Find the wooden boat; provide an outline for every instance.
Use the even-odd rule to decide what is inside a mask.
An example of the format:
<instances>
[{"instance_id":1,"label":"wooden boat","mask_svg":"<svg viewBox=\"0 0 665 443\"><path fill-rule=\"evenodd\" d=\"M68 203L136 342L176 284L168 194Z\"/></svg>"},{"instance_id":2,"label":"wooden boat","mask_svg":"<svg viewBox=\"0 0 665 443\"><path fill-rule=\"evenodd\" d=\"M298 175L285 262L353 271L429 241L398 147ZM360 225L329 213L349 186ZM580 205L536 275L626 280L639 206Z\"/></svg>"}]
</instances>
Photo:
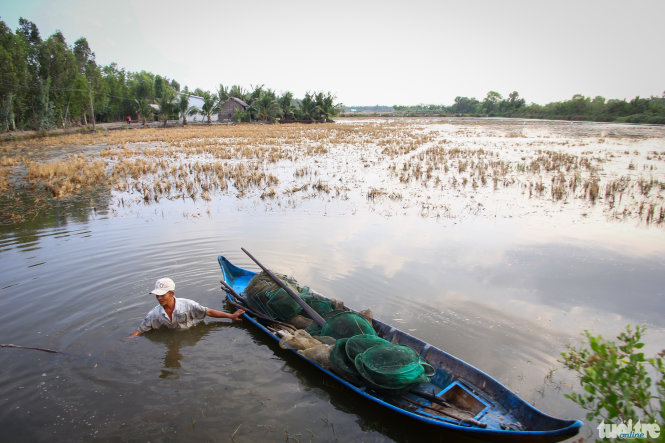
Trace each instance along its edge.
<instances>
[{"instance_id":1,"label":"wooden boat","mask_svg":"<svg viewBox=\"0 0 665 443\"><path fill-rule=\"evenodd\" d=\"M583 425L581 421L554 418L533 407L490 376L461 360L406 333L374 319L373 326L379 336L393 343L407 346L415 350L428 363L436 369L429 383L420 383L415 390L409 391L405 394L395 395L383 393L327 369L293 350L294 353L355 393L390 410L419 422L476 439L494 441L559 441L575 436ZM222 271L224 280L236 293L242 294L248 283L256 273L236 266L220 255L218 261ZM280 340L273 328L266 327L257 316L246 313L245 317L273 339ZM238 302L229 289L227 296L230 302Z\"/></svg>"}]
</instances>

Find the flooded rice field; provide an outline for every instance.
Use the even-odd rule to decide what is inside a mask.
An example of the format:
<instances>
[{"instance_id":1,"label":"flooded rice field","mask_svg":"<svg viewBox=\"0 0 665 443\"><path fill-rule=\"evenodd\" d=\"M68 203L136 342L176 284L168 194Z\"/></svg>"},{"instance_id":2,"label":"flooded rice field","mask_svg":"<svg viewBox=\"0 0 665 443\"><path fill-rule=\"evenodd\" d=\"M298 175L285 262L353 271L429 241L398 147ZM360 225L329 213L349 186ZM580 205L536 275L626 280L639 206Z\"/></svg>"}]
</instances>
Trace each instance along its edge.
<instances>
[{"instance_id":1,"label":"flooded rice field","mask_svg":"<svg viewBox=\"0 0 665 443\"><path fill-rule=\"evenodd\" d=\"M170 276L176 283L176 296L191 298L211 308L224 309L217 256L223 254L242 267L257 268L239 249L244 246L267 265L357 310L371 308L375 316L457 356L487 372L541 410L563 418L583 418L585 413L563 396L576 382L556 360L567 344L578 342L583 329L612 338L628 324L647 324L647 356L665 348L665 127L496 119L437 119L349 119L326 125L252 125L120 130L86 135L74 134L0 144L0 316L2 343L59 350L58 354L26 349L1 348L0 419L5 437L10 441L61 440L403 441L440 440L446 436L411 426L353 396L271 342L249 324L210 319L187 331L158 331L124 342L156 302L149 293L158 277ZM592 437L593 427L586 425L580 436Z\"/></svg>"}]
</instances>

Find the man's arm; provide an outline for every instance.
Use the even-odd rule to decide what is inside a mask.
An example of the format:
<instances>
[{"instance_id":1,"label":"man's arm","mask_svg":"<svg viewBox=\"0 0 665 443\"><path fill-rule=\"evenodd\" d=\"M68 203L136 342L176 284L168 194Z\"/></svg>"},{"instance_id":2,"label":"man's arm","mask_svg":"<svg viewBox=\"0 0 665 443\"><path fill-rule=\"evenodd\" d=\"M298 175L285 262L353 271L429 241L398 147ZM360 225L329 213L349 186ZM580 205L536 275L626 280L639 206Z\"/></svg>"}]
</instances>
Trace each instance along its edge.
<instances>
[{"instance_id":1,"label":"man's arm","mask_svg":"<svg viewBox=\"0 0 665 443\"><path fill-rule=\"evenodd\" d=\"M225 312L212 309L207 309L206 314L211 317L220 318L227 318L231 319L235 321L241 321L240 316L246 312L244 310L240 309L231 314Z\"/></svg>"},{"instance_id":2,"label":"man's arm","mask_svg":"<svg viewBox=\"0 0 665 443\"><path fill-rule=\"evenodd\" d=\"M152 329L152 325L150 319L150 313L148 313L148 314L144 319L136 330L125 339L128 340L143 334L144 333Z\"/></svg>"}]
</instances>

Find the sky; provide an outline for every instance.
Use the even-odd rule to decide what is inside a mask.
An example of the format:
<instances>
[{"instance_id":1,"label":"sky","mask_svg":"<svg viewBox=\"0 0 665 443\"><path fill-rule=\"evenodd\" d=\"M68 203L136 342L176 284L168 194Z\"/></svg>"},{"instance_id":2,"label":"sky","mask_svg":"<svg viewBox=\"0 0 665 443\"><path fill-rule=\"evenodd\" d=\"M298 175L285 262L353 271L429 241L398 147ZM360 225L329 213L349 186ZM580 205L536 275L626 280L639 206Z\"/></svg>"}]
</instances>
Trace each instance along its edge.
<instances>
[{"instance_id":1,"label":"sky","mask_svg":"<svg viewBox=\"0 0 665 443\"><path fill-rule=\"evenodd\" d=\"M513 0L381 0L315 0L191 1L4 0L0 0L0 18L14 31L21 16L35 23L44 39L60 29L70 46L80 37L86 37L99 65L115 63L129 71L145 70L175 80L182 86L214 91L220 85L238 84L247 89L261 84L278 92L290 91L300 98L308 91L332 92L345 106L380 105L452 104L456 96L475 97L481 101L491 89L506 97L514 90L529 103L543 104L570 99L575 94L622 99L663 95L665 88L665 0Z\"/></svg>"}]
</instances>

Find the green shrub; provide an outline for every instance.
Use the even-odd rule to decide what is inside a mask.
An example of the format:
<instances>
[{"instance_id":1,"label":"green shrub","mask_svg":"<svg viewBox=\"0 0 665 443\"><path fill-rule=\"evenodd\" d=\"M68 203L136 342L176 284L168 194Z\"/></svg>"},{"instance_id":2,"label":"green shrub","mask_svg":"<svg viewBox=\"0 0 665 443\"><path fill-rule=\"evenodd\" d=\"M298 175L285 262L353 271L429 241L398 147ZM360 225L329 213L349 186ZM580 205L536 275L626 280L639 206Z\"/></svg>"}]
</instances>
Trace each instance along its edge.
<instances>
[{"instance_id":1,"label":"green shrub","mask_svg":"<svg viewBox=\"0 0 665 443\"><path fill-rule=\"evenodd\" d=\"M651 124L665 124L665 116L661 116L655 115L647 118L646 123Z\"/></svg>"},{"instance_id":2,"label":"green shrub","mask_svg":"<svg viewBox=\"0 0 665 443\"><path fill-rule=\"evenodd\" d=\"M586 329L584 333L588 341L588 345L578 348L569 345L559 362L578 375L580 384L585 392L565 395L588 411L587 418L589 422L600 419L612 422L627 421L649 423L658 422L662 429L665 422L665 349L652 358L646 358L641 350L645 344L640 340L647 327L639 325L633 330L630 325L617 338L618 342L606 341L600 336L594 336Z\"/></svg>"},{"instance_id":3,"label":"green shrub","mask_svg":"<svg viewBox=\"0 0 665 443\"><path fill-rule=\"evenodd\" d=\"M250 122L251 120L250 116L251 117L249 112L238 109L235 110L234 121L237 122Z\"/></svg>"}]
</instances>

